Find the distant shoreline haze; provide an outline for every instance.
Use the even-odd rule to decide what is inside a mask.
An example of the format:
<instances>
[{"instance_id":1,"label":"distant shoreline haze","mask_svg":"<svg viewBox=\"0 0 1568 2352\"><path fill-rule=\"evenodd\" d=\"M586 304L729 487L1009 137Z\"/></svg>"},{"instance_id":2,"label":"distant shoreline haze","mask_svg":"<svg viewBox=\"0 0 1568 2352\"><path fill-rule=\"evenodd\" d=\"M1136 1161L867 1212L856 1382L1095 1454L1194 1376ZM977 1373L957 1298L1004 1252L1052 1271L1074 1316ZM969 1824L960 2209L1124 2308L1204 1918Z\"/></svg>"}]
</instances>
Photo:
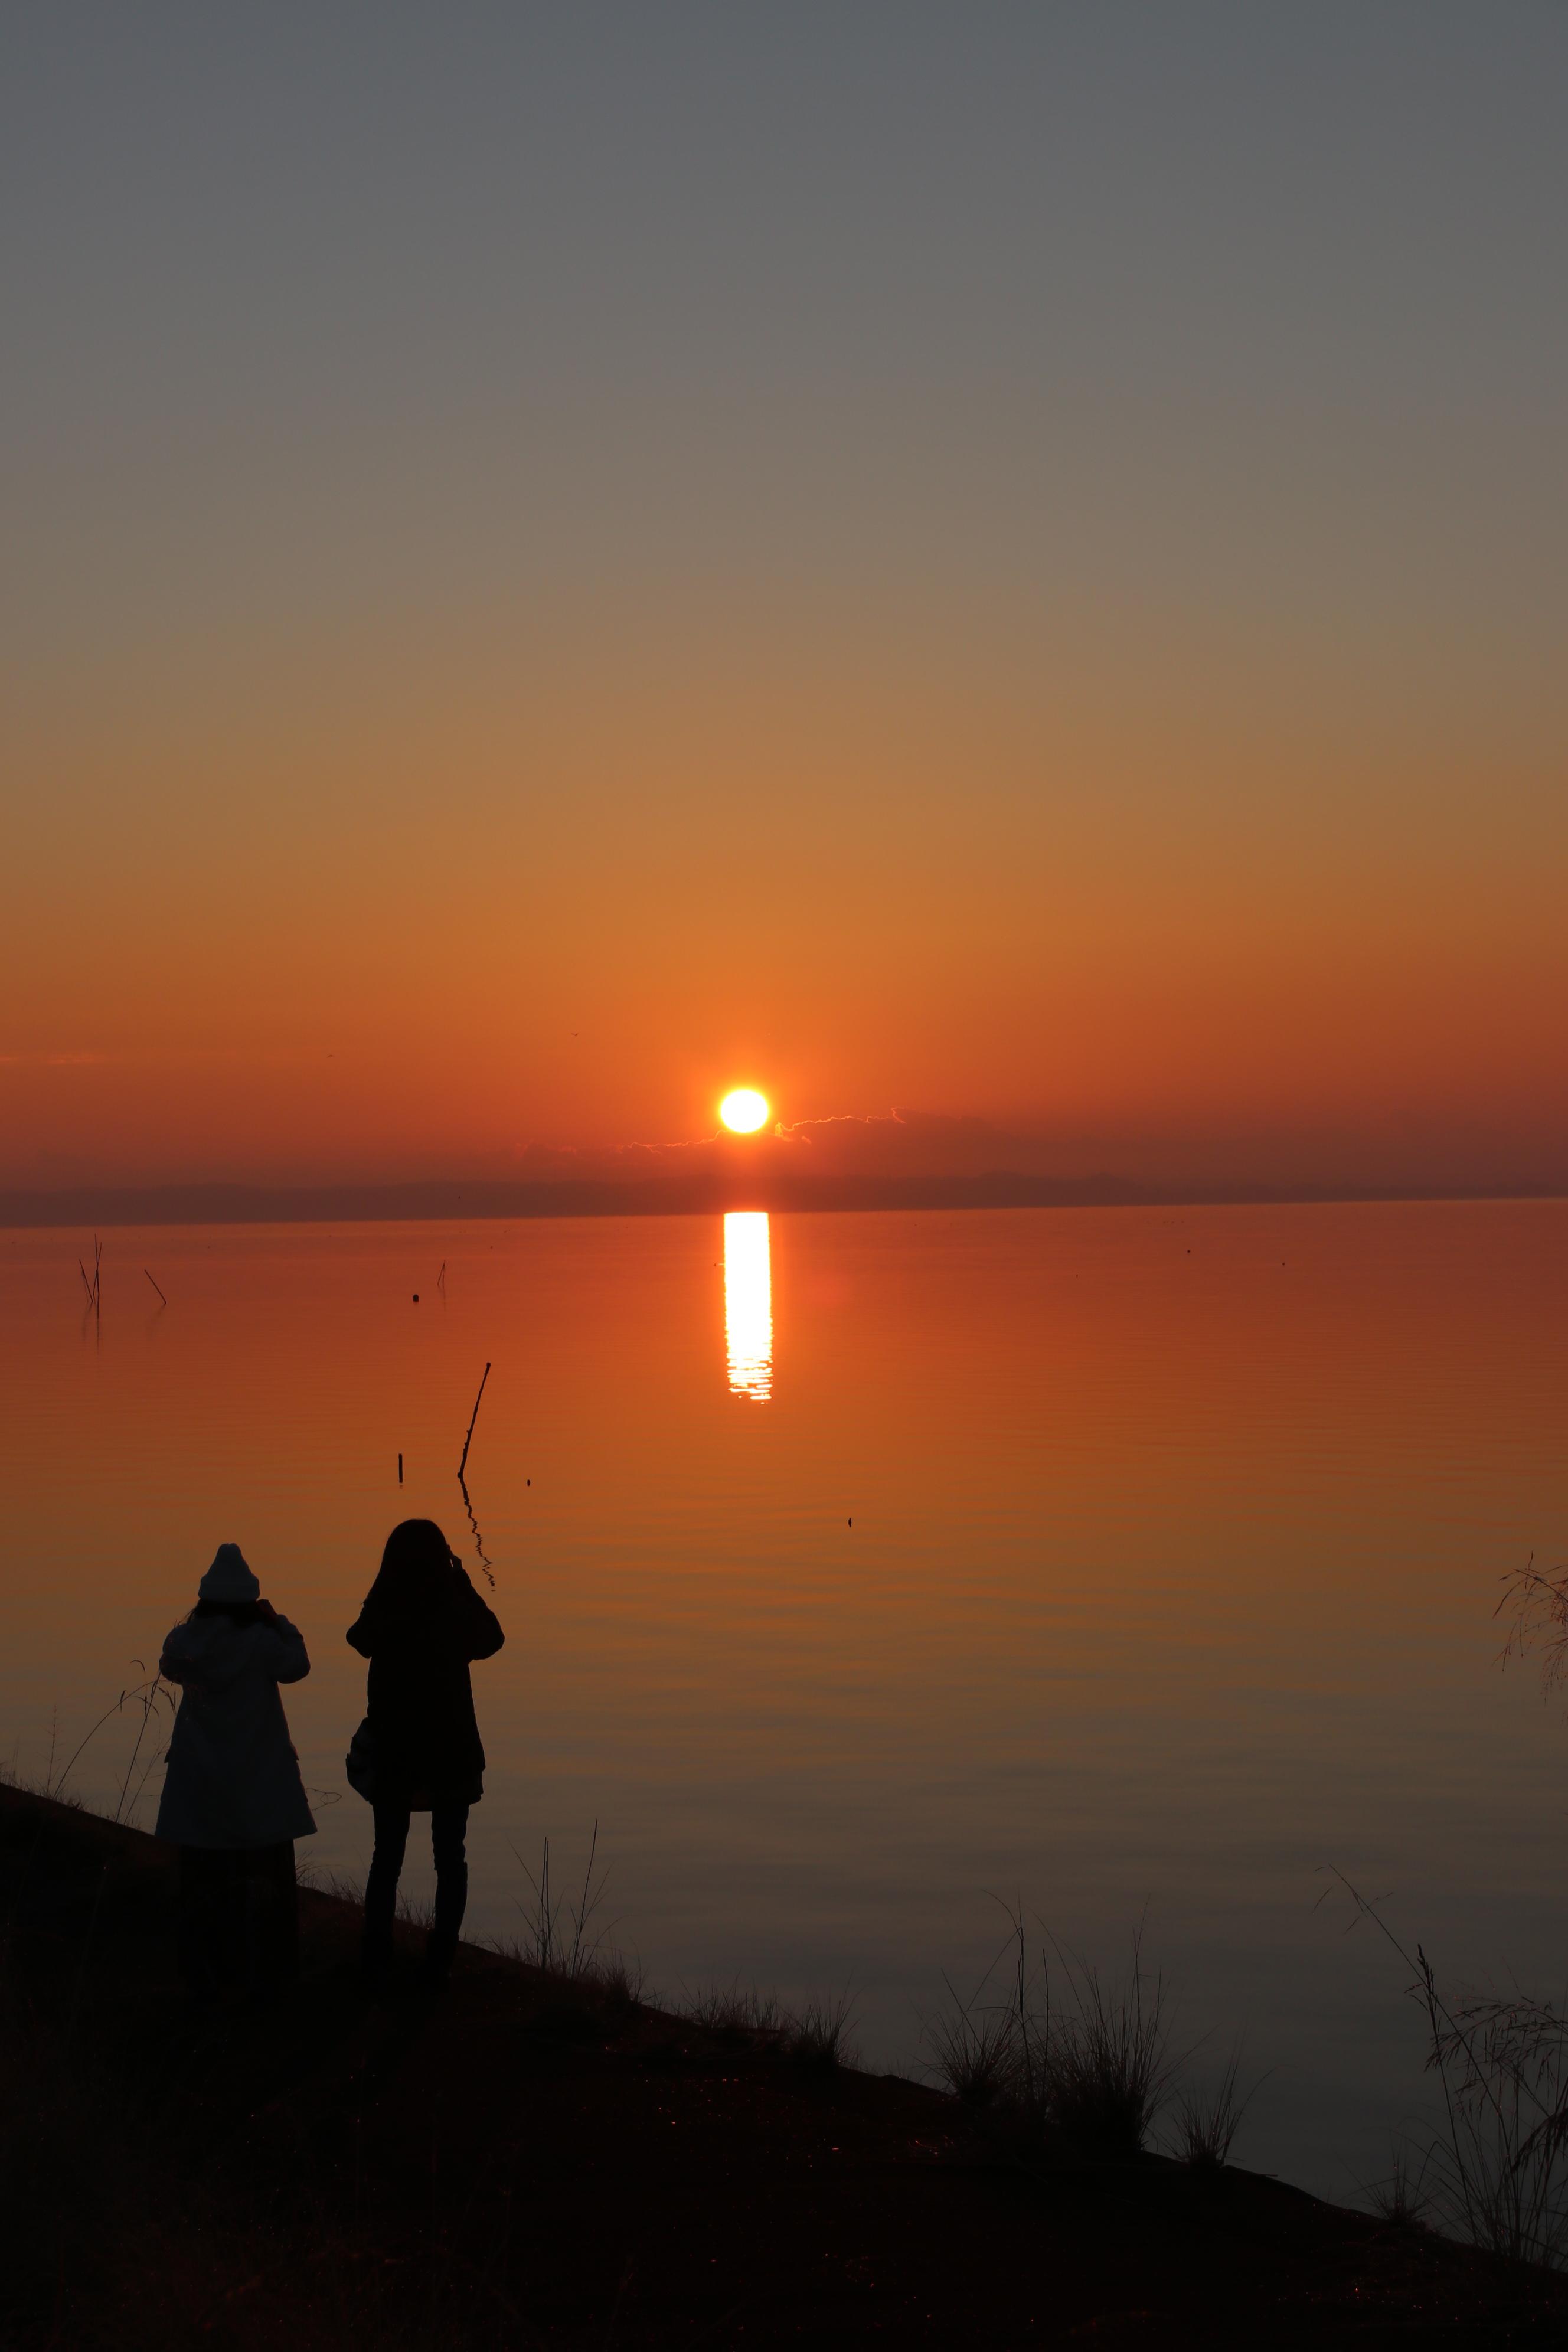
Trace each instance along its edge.
<instances>
[{"instance_id":1,"label":"distant shoreline haze","mask_svg":"<svg viewBox=\"0 0 1568 2352\"><path fill-rule=\"evenodd\" d=\"M685 1216L745 1209L800 1213L1037 1208L1204 1206L1415 1201L1546 1200L1568 1197L1568 1183L1524 1179L1490 1184L1155 1182L1098 1173L1073 1180L1000 1172L951 1177L774 1176L749 1182L739 1174L547 1182L447 1181L275 1187L238 1182L0 1192L0 1226L12 1228L405 1222L628 1216Z\"/></svg>"},{"instance_id":2,"label":"distant shoreline haze","mask_svg":"<svg viewBox=\"0 0 1568 2352\"><path fill-rule=\"evenodd\" d=\"M321 1222L684 1215L744 1209L798 1212L1268 1203L1340 1201L1558 1198L1568 1195L1568 1150L1559 1136L1496 1133L1461 1151L1438 1134L1317 1133L1129 1136L1010 1129L976 1116L899 1108L885 1113L784 1120L754 1137L706 1133L674 1141L630 1141L609 1147L535 1141L488 1164L416 1164L372 1152L348 1166L142 1166L0 1169L0 1223L13 1226Z\"/></svg>"}]
</instances>

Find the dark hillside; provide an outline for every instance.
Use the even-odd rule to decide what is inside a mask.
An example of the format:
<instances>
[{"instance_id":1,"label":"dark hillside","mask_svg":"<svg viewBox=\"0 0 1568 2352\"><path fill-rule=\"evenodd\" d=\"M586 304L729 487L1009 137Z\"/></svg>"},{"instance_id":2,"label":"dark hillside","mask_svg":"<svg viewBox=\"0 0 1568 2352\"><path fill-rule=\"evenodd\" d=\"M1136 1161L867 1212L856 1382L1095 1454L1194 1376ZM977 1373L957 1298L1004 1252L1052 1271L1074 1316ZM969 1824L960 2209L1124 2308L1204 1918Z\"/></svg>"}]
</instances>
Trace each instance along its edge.
<instances>
[{"instance_id":1,"label":"dark hillside","mask_svg":"<svg viewBox=\"0 0 1568 2352\"><path fill-rule=\"evenodd\" d=\"M1152 2157L1122 2166L1029 2165L998 2148L952 2100L917 2084L811 2063L763 2034L707 2031L661 2011L582 1990L468 1947L447 1995L431 2000L412 1988L367 2004L353 1972L358 1912L341 1899L305 1893L303 1980L278 2002L188 2016L173 1971L174 1856L149 1838L24 1792L0 1789L0 1906L5 1954L0 2188L10 2250L0 2270L0 2338L8 2347L495 2347L611 2352L793 2344L1010 2347L1034 2345L1489 2347L1568 2342L1568 2300L1554 2281L1505 2279L1476 2257L1414 2230L1393 2229L1241 2170L1203 2175Z\"/></svg>"}]
</instances>

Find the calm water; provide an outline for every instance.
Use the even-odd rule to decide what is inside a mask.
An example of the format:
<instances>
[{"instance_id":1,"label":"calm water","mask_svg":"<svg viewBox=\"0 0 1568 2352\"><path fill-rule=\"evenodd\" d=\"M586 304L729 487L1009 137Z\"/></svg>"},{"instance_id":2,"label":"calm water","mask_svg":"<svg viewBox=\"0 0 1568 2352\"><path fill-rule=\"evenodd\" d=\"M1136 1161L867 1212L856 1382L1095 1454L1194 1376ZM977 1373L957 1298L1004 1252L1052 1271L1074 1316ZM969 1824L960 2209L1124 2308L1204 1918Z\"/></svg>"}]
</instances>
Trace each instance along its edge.
<instances>
[{"instance_id":1,"label":"calm water","mask_svg":"<svg viewBox=\"0 0 1568 2352\"><path fill-rule=\"evenodd\" d=\"M342 1643L395 1517L427 1512L492 1566L508 1648L475 1675L491 1770L474 1832L474 1928L503 1934L546 1832L558 1873L581 1867L596 1819L616 1931L665 1988L751 1979L786 1994L853 1987L868 2059L912 2070L945 1972L970 1984L1002 1941L998 1894L1022 1900L1076 1951L1114 1967L1139 1919L1212 2070L1240 2030L1261 2087L1237 2155L1341 2196L1384 2168L1392 2134L1422 2109L1419 2033L1394 1961L1321 1893L1337 1864L1457 1976L1514 1973L1542 1992L1562 1981L1568 1727L1524 1674L1500 1675L1491 1608L1505 1570L1567 1557L1568 1203L772 1218L109 1233L100 1322L83 1318L75 1233L0 1234L0 1379L8 1569L0 1611L0 1754L41 1773L57 1709L60 1755L157 1649L219 1538L236 1538L312 1645L313 1675L288 1701L321 1832L305 1853L322 1869L363 1873L369 1813L344 1788L341 1756L362 1706L363 1666ZM130 1735L116 1722L85 1753L74 1785L111 1808ZM494 1362L468 1463L476 1539L453 1474L484 1362Z\"/></svg>"}]
</instances>

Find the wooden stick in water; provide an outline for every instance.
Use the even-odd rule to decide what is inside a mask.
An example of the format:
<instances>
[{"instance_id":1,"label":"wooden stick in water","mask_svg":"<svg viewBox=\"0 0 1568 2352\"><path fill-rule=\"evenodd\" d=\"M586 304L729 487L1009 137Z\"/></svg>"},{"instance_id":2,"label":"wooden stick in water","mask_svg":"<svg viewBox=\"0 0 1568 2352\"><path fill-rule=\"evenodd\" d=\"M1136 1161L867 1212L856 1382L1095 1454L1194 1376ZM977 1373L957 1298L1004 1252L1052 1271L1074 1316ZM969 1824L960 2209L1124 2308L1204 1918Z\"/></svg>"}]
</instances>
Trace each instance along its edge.
<instances>
[{"instance_id":1,"label":"wooden stick in water","mask_svg":"<svg viewBox=\"0 0 1568 2352\"><path fill-rule=\"evenodd\" d=\"M487 1360L462 1451L458 1475L462 1479L480 1402L491 1367L490 1363Z\"/></svg>"},{"instance_id":2,"label":"wooden stick in water","mask_svg":"<svg viewBox=\"0 0 1568 2352\"><path fill-rule=\"evenodd\" d=\"M163 1304L167 1304L166 1296L163 1292L155 1278L152 1276L150 1270L143 1267L144 1274Z\"/></svg>"}]
</instances>

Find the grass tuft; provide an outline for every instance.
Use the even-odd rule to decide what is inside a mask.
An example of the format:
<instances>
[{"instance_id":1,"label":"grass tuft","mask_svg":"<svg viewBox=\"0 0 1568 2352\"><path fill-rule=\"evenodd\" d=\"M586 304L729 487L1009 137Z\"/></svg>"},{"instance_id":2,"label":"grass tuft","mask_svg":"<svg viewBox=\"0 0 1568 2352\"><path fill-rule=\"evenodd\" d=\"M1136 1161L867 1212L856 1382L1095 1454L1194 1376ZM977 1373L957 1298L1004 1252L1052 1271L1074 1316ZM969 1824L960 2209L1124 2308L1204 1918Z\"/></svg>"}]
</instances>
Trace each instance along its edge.
<instances>
[{"instance_id":1,"label":"grass tuft","mask_svg":"<svg viewBox=\"0 0 1568 2352\"><path fill-rule=\"evenodd\" d=\"M1122 2160L1141 2153L1168 2094L1172 2070L1163 1979L1143 1966L1141 1934L1133 1937L1131 1967L1124 1979L1109 1980L1046 1937L1032 1966L1022 1908L1009 1909L1010 1934L972 1997L965 2001L948 1985L951 2007L927 2024L927 2042L939 2080L1018 2148L1097 2161ZM1010 1988L988 1999L1004 1961L1010 1961Z\"/></svg>"},{"instance_id":2,"label":"grass tuft","mask_svg":"<svg viewBox=\"0 0 1568 2352\"><path fill-rule=\"evenodd\" d=\"M711 1985L685 1995L676 2011L703 2030L721 2037L740 2039L756 2036L781 2037L785 2029L785 2016L775 1996L760 1992L755 1987L742 1988L737 1979L726 1986Z\"/></svg>"},{"instance_id":3,"label":"grass tuft","mask_svg":"<svg viewBox=\"0 0 1568 2352\"><path fill-rule=\"evenodd\" d=\"M1419 1943L1413 1958L1376 1907L1336 1871L1331 1874L1350 1896L1359 1920L1373 1927L1411 1972L1410 1996L1422 2010L1427 2032L1427 2069L1437 2078L1444 2120L1430 2140L1422 2166L1432 2210L1443 2228L1505 2262L1568 2269L1568 2016L1550 2003L1521 1996L1472 1995L1452 2000L1441 1991L1433 1964Z\"/></svg>"},{"instance_id":4,"label":"grass tuft","mask_svg":"<svg viewBox=\"0 0 1568 2352\"><path fill-rule=\"evenodd\" d=\"M602 1903L608 1873L595 1876L598 1827L595 1820L581 1891L574 1901L552 1893L550 1838L543 1838L541 1869L535 1874L513 1846L512 1852L528 1883L529 1894L517 1904L526 1929L521 1939L511 1948L512 1955L543 1972L573 1982L594 1972L604 1940L610 1931L608 1926L590 1933L590 1924Z\"/></svg>"},{"instance_id":5,"label":"grass tuft","mask_svg":"<svg viewBox=\"0 0 1568 2352\"><path fill-rule=\"evenodd\" d=\"M777 2054L807 2068L829 2069L854 2064L856 2056L850 2034L854 2003L852 1995L811 1998L798 2010L789 2010L774 1996L733 1980L729 1985L710 1985L685 1994L675 2011L706 2032L735 2044L762 2042Z\"/></svg>"},{"instance_id":6,"label":"grass tuft","mask_svg":"<svg viewBox=\"0 0 1568 2352\"><path fill-rule=\"evenodd\" d=\"M1134 1937L1130 1972L1123 1982L1108 1984L1093 1969L1069 1969L1068 1981L1075 2012L1061 2023L1044 2055L1051 2120L1079 2155L1101 2160L1125 2159L1140 2154L1167 2094L1171 2074L1163 1979L1146 1975L1142 1964L1141 1937Z\"/></svg>"},{"instance_id":7,"label":"grass tuft","mask_svg":"<svg viewBox=\"0 0 1568 2352\"><path fill-rule=\"evenodd\" d=\"M1240 2091L1239 2075L1241 2053L1239 2044L1231 2055L1216 2084L1207 2093L1185 2090L1175 2100L1175 2133L1177 2152L1182 2161L1197 2170L1220 2168L1228 2161L1230 2152L1252 2094Z\"/></svg>"},{"instance_id":8,"label":"grass tuft","mask_svg":"<svg viewBox=\"0 0 1568 2352\"><path fill-rule=\"evenodd\" d=\"M1016 2023L1010 2011L980 2009L959 2000L948 1984L953 2007L930 2021L926 2032L936 2074L942 2086L965 2105L983 2111L1010 2096L1016 2074Z\"/></svg>"},{"instance_id":9,"label":"grass tuft","mask_svg":"<svg viewBox=\"0 0 1568 2352\"><path fill-rule=\"evenodd\" d=\"M1409 2156L1397 2147L1392 2154L1389 2174L1381 2180L1369 2184L1365 2191L1373 2212L1390 2228L1404 2231L1425 2230L1432 2200L1426 2185L1426 2162L1413 2168Z\"/></svg>"},{"instance_id":10,"label":"grass tuft","mask_svg":"<svg viewBox=\"0 0 1568 2352\"><path fill-rule=\"evenodd\" d=\"M833 1997L813 1997L798 2011L787 2014L783 2044L786 2054L804 2067L827 2069L854 2065L857 2055L850 2035L854 2002L851 1994Z\"/></svg>"},{"instance_id":11,"label":"grass tuft","mask_svg":"<svg viewBox=\"0 0 1568 2352\"><path fill-rule=\"evenodd\" d=\"M540 1870L535 1874L512 1848L529 1890L517 1905L525 1927L521 1937L489 1938L489 1948L502 1957L589 1992L613 2006L630 2008L641 2004L646 1989L646 1974L640 1958L609 1941L614 1923L595 1928L592 1924L602 1905L608 1872L595 1873L598 1823L595 1822L583 1884L574 1899L556 1895L552 1888L551 1841L544 1838Z\"/></svg>"}]
</instances>

